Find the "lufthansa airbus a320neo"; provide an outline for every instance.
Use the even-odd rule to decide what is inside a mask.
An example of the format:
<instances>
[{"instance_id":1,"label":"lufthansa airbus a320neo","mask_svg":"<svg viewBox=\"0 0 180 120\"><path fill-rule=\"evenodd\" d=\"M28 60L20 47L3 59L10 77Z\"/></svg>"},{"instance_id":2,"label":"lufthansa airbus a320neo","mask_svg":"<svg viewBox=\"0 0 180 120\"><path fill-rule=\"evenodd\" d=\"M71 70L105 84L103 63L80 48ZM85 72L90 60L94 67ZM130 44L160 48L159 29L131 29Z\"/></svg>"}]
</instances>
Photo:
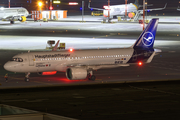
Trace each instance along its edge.
<instances>
[{"instance_id":1,"label":"lufthansa airbus a320neo","mask_svg":"<svg viewBox=\"0 0 180 120\"><path fill-rule=\"evenodd\" d=\"M159 19L152 19L136 41L131 47L126 48L110 49L88 50L83 50L65 51L56 51L32 52L15 55L12 59L12 60L5 63L4 67L7 71L16 72L27 73L25 80L29 82L29 77L30 73L32 73L36 72L42 74L54 74L58 71L64 72L66 73L66 77L70 80L77 80L89 78L87 79L91 80L95 80L96 77L93 74L93 70L101 69L106 68L111 68L123 66L129 66L133 64L139 64L150 63L152 60L156 52L160 52L160 50L157 50L153 48L154 43ZM57 43L55 47L57 47Z\"/></svg>"}]
</instances>

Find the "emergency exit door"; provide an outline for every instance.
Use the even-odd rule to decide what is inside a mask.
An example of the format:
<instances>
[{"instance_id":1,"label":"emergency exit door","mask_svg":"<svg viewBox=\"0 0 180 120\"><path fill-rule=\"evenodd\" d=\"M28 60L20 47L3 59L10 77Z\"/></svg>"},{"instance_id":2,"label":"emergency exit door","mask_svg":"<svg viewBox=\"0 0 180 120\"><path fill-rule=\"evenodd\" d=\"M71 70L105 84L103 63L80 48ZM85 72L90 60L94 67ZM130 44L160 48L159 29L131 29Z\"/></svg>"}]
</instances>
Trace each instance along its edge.
<instances>
[{"instance_id":1,"label":"emergency exit door","mask_svg":"<svg viewBox=\"0 0 180 120\"><path fill-rule=\"evenodd\" d=\"M34 66L34 59L33 55L29 55L28 58L29 56L29 66Z\"/></svg>"}]
</instances>

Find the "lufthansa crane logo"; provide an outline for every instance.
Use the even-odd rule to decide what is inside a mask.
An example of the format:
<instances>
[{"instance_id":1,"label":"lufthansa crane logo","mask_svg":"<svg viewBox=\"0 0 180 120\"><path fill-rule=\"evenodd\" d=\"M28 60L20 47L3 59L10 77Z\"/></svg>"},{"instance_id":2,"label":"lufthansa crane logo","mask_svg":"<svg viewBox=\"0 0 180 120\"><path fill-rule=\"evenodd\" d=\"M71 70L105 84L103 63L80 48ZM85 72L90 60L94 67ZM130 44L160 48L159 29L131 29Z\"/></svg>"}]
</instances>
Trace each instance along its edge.
<instances>
[{"instance_id":1,"label":"lufthansa crane logo","mask_svg":"<svg viewBox=\"0 0 180 120\"><path fill-rule=\"evenodd\" d=\"M145 34L144 32L143 39L142 41L145 46L151 46L154 40L154 37L152 33L150 32L146 32Z\"/></svg>"}]
</instances>

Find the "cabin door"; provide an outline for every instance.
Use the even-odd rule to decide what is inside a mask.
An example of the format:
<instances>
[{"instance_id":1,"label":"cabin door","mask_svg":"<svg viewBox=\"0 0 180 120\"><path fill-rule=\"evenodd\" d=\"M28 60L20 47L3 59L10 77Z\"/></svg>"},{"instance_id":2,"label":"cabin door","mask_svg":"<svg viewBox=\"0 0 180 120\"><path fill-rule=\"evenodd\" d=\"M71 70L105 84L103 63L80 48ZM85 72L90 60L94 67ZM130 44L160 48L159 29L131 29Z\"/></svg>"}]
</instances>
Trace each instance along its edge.
<instances>
[{"instance_id":1,"label":"cabin door","mask_svg":"<svg viewBox=\"0 0 180 120\"><path fill-rule=\"evenodd\" d=\"M33 55L29 55L28 58L29 56L29 66L34 66L34 60Z\"/></svg>"}]
</instances>

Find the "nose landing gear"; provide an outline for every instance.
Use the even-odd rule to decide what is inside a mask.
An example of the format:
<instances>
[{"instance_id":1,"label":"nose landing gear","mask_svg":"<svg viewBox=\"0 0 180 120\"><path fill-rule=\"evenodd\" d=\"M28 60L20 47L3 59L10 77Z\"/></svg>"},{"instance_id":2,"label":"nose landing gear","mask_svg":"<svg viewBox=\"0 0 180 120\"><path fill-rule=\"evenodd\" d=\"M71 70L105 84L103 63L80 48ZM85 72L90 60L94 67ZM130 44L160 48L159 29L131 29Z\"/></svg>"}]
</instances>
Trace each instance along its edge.
<instances>
[{"instance_id":1,"label":"nose landing gear","mask_svg":"<svg viewBox=\"0 0 180 120\"><path fill-rule=\"evenodd\" d=\"M29 82L29 78L30 72L28 72L25 77L25 81L28 82Z\"/></svg>"}]
</instances>

